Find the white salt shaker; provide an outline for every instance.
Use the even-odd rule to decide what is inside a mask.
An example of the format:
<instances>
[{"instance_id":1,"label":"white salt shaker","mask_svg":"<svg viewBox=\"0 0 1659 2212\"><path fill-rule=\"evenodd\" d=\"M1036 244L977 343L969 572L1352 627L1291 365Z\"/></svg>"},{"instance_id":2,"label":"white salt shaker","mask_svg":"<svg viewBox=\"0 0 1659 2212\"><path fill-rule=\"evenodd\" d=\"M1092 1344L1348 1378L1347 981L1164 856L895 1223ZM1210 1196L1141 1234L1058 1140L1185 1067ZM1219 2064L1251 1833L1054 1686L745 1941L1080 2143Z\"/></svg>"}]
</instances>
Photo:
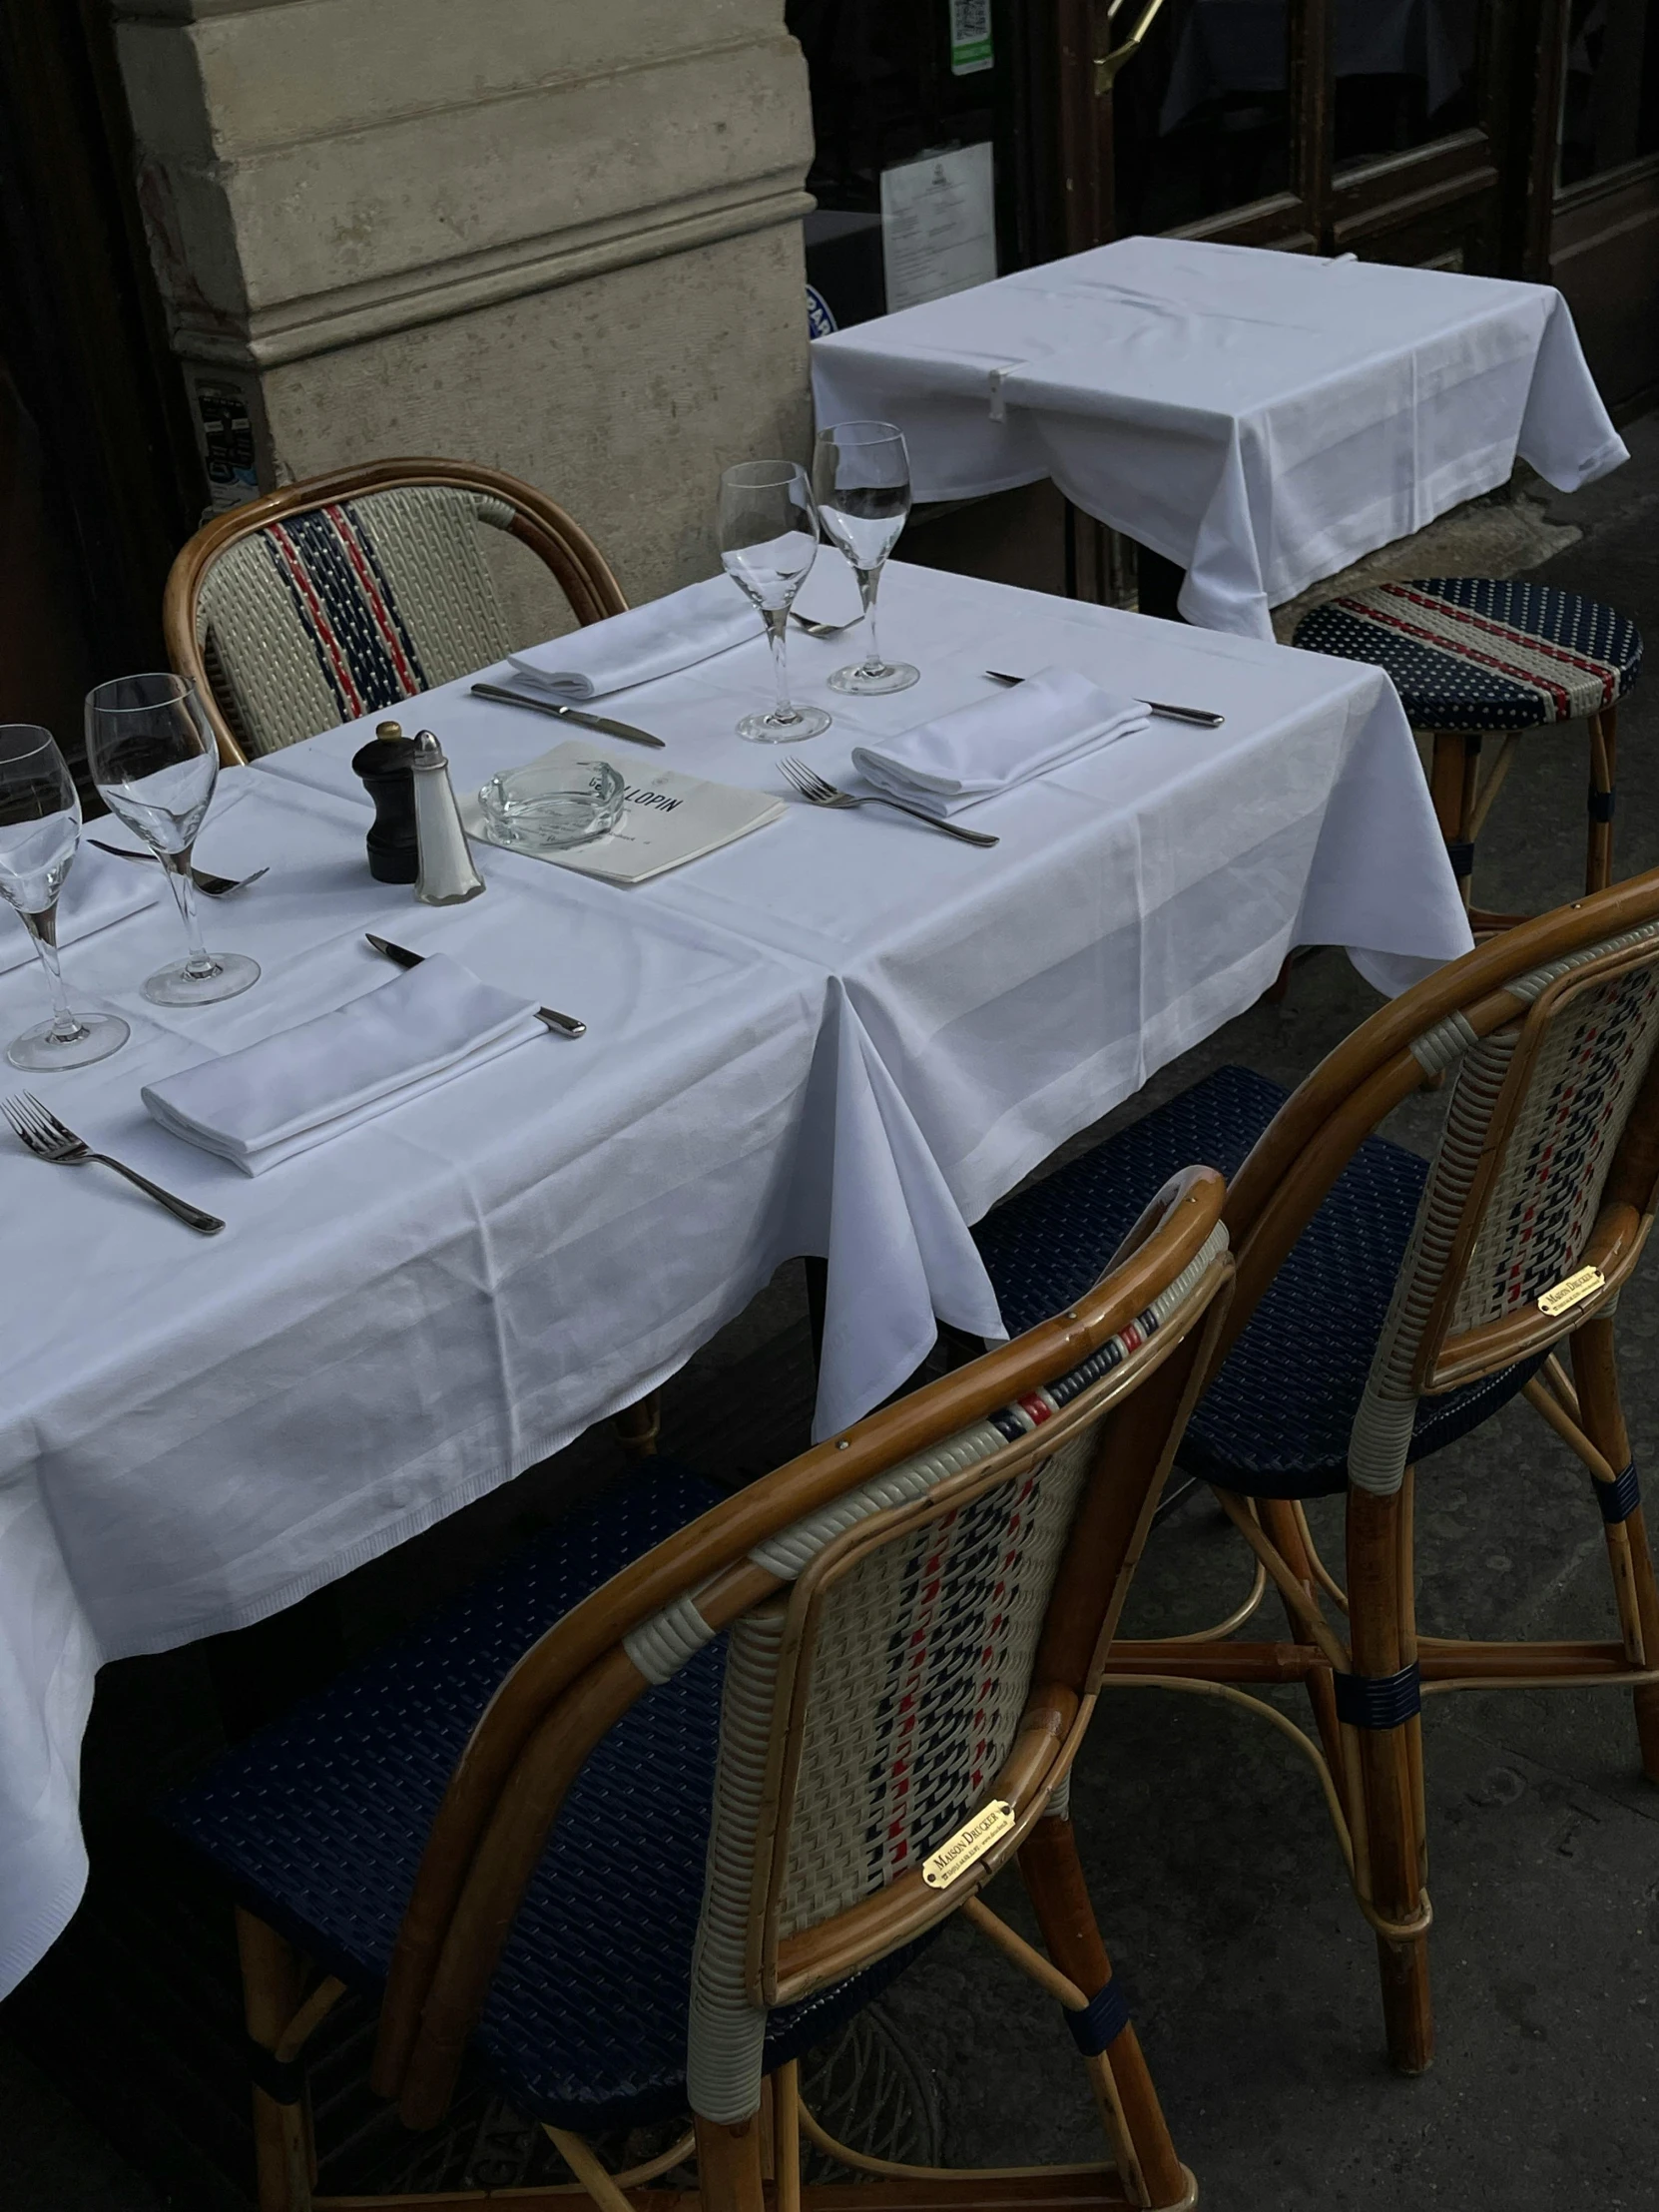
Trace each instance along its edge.
<instances>
[{"instance_id":1,"label":"white salt shaker","mask_svg":"<svg viewBox=\"0 0 1659 2212\"><path fill-rule=\"evenodd\" d=\"M415 734L416 753L411 761L418 848L418 875L413 889L417 901L441 905L464 902L487 888L474 863L449 777L447 760L434 733L425 729Z\"/></svg>"}]
</instances>

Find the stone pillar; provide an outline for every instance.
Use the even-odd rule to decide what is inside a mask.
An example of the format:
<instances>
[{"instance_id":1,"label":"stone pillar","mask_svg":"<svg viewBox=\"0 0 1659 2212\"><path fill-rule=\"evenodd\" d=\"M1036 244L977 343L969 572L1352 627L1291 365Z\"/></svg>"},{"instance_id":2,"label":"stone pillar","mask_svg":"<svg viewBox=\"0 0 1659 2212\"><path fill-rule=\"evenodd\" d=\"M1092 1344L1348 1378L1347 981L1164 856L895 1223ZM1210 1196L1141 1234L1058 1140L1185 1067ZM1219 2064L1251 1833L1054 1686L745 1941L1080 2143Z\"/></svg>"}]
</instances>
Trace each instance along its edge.
<instances>
[{"instance_id":1,"label":"stone pillar","mask_svg":"<svg viewBox=\"0 0 1659 2212\"><path fill-rule=\"evenodd\" d=\"M635 602L710 570L717 472L736 458L804 449L810 425L801 223L812 140L805 67L778 0L114 0L151 246L197 417L214 419L220 456L239 412L259 489L360 458L429 454L477 459L528 478L565 504L599 541Z\"/></svg>"}]
</instances>

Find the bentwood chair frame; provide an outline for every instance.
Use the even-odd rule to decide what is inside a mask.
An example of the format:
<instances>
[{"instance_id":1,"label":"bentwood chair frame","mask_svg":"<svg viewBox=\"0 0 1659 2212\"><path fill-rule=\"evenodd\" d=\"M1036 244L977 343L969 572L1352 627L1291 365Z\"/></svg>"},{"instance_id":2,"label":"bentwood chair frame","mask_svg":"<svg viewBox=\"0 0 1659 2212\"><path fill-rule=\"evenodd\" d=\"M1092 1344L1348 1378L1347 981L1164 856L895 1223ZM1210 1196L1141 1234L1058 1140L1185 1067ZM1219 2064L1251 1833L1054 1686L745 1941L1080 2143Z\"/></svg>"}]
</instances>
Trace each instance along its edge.
<instances>
[{"instance_id":1,"label":"bentwood chair frame","mask_svg":"<svg viewBox=\"0 0 1659 2212\"><path fill-rule=\"evenodd\" d=\"M1632 1690L1643 1770L1659 1782L1659 1597L1620 1397L1613 1344L1613 1310L1653 1227L1659 1164L1659 870L1506 931L1379 1011L1327 1059L1284 1104L1235 1177L1225 1210L1238 1268L1236 1295L1212 1356L1217 1369L1344 1168L1379 1121L1427 1080L1455 1070L1442 1133L1349 1449L1346 1591L1320 1558L1300 1501L1215 1493L1258 1561L1253 1596L1227 1621L1185 1637L1118 1642L1104 1663L1107 1680L1152 1682L1244 1703L1290 1734L1317 1766L1361 1909L1377 1933L1388 2050L1401 2071L1422 2071L1433 2055L1421 1699L1464 1689L1619 1686ZM1523 1394L1588 1469L1604 1523L1619 1635L1602 1641L1472 1641L1418 1633L1413 1584L1411 1429L1419 1400L1540 1358ZM1577 1138L1540 1120L1539 1099L1598 1051L1604 1115L1568 1169L1567 1201L1530 1178L1553 1150L1567 1155ZM1239 1685L1303 1682L1318 1726L1319 1746L1283 1714ZM1258 1602L1270 1578L1288 1610L1290 1640L1252 1643L1235 1636ZM1540 1248L1529 1263L1521 1236L1537 1230Z\"/></svg>"},{"instance_id":2,"label":"bentwood chair frame","mask_svg":"<svg viewBox=\"0 0 1659 2212\"><path fill-rule=\"evenodd\" d=\"M718 1775L687 2051L694 2130L647 2166L608 2174L583 2137L548 2127L577 2182L605 2212L829 2212L847 2190L801 2185L800 2136L887 2183L846 2199L912 2207L1191 2207L1196 2186L1178 2161L1098 1933L1065 1808L1070 1768L1091 1718L1106 1652L1231 1287L1220 1176L1200 1167L1173 1178L1145 1212L1105 1278L1069 1311L857 1424L721 1504L633 1563L552 1627L503 1679L465 1749L430 1830L384 1989L372 2083L417 2128L441 2117L510 1927L566 1795L598 1743L634 1704L720 1632L730 1631ZM1113 2150L1105 2165L961 2172L900 2166L837 2144L801 2102L793 2060L762 2081L766 2010L852 1974L957 1913L1065 2007ZM860 1809L853 1881L823 1875L823 1813L836 1802L810 1734L815 1697L839 1695L857 1617L894 1629L879 1605L860 1615L861 1568L932 1556L936 1533L993 1491L1050 1533L1015 1571L1038 1594L989 1694L1005 1720L964 1826L917 1840L911 1860L871 1872ZM246 1910L240 1920L250 2035L281 2066L291 2063L341 1990L337 1981L312 1982L294 1949ZM407 2212L426 2200L316 2198L305 2110L255 2090L262 2212L318 2212L349 2203ZM1016 1856L1048 1949L1046 1958L984 1905L978 1891ZM517 2212L568 2208L571 2187L501 2191ZM699 2198L648 2185L696 2149ZM906 1766L906 1806L920 1798L924 1736ZM953 1872L918 1862L948 1837Z\"/></svg>"},{"instance_id":3,"label":"bentwood chair frame","mask_svg":"<svg viewBox=\"0 0 1659 2212\"><path fill-rule=\"evenodd\" d=\"M197 685L226 766L244 763L249 756L228 689L217 677L203 609L204 587L226 553L262 532L315 510L380 492L445 487L471 494L482 503L481 519L494 522L544 562L581 626L625 610L627 602L602 553L580 525L550 497L509 474L474 463L431 457L378 460L333 470L282 487L216 517L193 536L177 555L164 592L163 627L171 667Z\"/></svg>"},{"instance_id":4,"label":"bentwood chair frame","mask_svg":"<svg viewBox=\"0 0 1659 2212\"><path fill-rule=\"evenodd\" d=\"M1430 749L1428 776L1430 796L1474 933L1481 938L1529 917L1471 905L1470 896L1475 843L1513 763L1517 749L1534 733L1424 730ZM1589 746L1589 775L1584 887L1588 896L1610 887L1612 879L1618 710L1615 702L1585 717Z\"/></svg>"}]
</instances>

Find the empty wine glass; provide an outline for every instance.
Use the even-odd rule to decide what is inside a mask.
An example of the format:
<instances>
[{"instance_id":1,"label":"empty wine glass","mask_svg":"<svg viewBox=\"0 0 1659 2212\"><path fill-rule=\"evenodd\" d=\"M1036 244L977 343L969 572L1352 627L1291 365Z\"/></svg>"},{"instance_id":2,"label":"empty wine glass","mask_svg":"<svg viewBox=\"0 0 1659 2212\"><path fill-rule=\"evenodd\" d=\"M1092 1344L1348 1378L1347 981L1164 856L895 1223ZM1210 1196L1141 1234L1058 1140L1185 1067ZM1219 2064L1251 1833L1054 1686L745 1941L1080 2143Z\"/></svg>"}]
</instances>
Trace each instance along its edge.
<instances>
[{"instance_id":1,"label":"empty wine glass","mask_svg":"<svg viewBox=\"0 0 1659 2212\"><path fill-rule=\"evenodd\" d=\"M29 932L47 976L54 1009L53 1018L22 1033L7 1048L6 1059L19 1068L40 1071L78 1067L106 1058L128 1040L130 1026L117 1015L75 1013L70 1007L62 979L56 940L56 905L78 848L82 825L79 801L71 774L50 732L33 725L0 725L0 894L17 910Z\"/></svg>"},{"instance_id":2,"label":"empty wine glass","mask_svg":"<svg viewBox=\"0 0 1659 2212\"><path fill-rule=\"evenodd\" d=\"M827 680L832 689L854 695L877 695L900 691L919 681L914 665L885 662L880 655L875 626L875 602L881 570L904 526L911 500L908 458L903 436L892 423L856 420L820 431L815 450L815 489L825 530L848 561L857 579L865 622L866 651L862 663L838 669Z\"/></svg>"},{"instance_id":3,"label":"empty wine glass","mask_svg":"<svg viewBox=\"0 0 1659 2212\"><path fill-rule=\"evenodd\" d=\"M209 954L203 941L191 871L192 850L217 784L218 746L193 684L171 673L124 677L97 686L86 696L87 753L94 783L111 811L155 851L167 870L189 941L189 957L156 971L142 986L145 997L158 1004L189 1006L227 999L248 989L260 976L259 964L243 954Z\"/></svg>"},{"instance_id":4,"label":"empty wine glass","mask_svg":"<svg viewBox=\"0 0 1659 2212\"><path fill-rule=\"evenodd\" d=\"M748 716L737 725L737 734L753 743L790 743L821 734L832 720L822 708L797 706L790 699L787 665L787 625L790 608L815 559L818 547L818 514L805 468L786 460L765 460L731 466L722 474L719 507L719 537L724 567L763 614L772 650L777 690L776 706L767 713Z\"/></svg>"}]
</instances>

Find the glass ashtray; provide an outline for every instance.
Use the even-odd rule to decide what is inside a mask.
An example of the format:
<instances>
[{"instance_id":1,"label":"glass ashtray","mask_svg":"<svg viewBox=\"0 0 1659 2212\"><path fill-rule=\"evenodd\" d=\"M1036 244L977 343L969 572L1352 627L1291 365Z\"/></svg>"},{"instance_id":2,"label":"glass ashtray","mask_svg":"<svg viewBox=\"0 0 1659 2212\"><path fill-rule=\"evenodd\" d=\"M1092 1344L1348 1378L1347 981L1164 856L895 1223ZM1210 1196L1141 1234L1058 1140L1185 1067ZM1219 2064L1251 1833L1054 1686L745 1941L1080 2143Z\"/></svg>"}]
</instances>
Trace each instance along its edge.
<instances>
[{"instance_id":1,"label":"glass ashtray","mask_svg":"<svg viewBox=\"0 0 1659 2212\"><path fill-rule=\"evenodd\" d=\"M500 842L530 850L556 850L582 844L615 830L624 814L625 781L615 768L602 760L537 764L490 778L478 791L478 801L491 835Z\"/></svg>"}]
</instances>

